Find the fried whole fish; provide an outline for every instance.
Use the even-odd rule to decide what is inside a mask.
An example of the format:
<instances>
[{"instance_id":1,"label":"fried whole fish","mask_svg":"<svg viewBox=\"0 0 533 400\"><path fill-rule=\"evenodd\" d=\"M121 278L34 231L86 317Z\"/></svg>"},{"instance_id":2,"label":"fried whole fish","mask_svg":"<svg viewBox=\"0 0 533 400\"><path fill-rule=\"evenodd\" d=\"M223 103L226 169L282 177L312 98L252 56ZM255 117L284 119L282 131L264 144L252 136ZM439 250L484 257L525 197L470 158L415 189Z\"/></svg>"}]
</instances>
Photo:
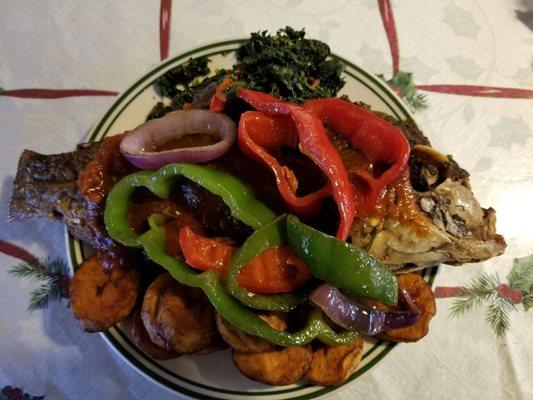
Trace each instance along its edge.
<instances>
[{"instance_id":1,"label":"fried whole fish","mask_svg":"<svg viewBox=\"0 0 533 400\"><path fill-rule=\"evenodd\" d=\"M411 121L399 121L383 113L376 113L401 129L412 147L408 170L385 189L374 211L366 216L356 219L352 229L351 241L375 256L396 272L406 272L436 265L442 262L455 265L485 260L503 253L506 245L502 236L495 233L496 214L492 208L483 209L476 199L469 184L468 175L452 158L433 149L424 134ZM75 152L46 156L25 149L20 159L10 209L10 220L34 217L44 217L65 222L74 237L98 248L98 243L108 243L109 238L97 237L106 233L102 228L96 233L91 224L91 196L83 196L79 191L78 176L87 177L87 169L94 169L94 162L102 153L111 154L110 146L92 143L80 145ZM183 179L177 182L172 200L186 206L211 235L230 237L239 243L251 233L250 229L234 218L221 199L190 181ZM277 213L288 212L277 190L275 180L268 169L234 149L223 157L208 163L213 167L232 173L244 182L270 207ZM301 185L299 193L314 190L325 182L320 170L309 160L296 153L285 152L276 155L295 172ZM341 156L353 185L358 185L356 171L360 166L361 154L333 132L328 132L333 144ZM321 217L328 225L335 225L337 216L326 211ZM116 175L110 181L115 182L128 171L123 168L110 168ZM111 138L104 140L112 143L118 155L118 141Z\"/></svg>"}]
</instances>

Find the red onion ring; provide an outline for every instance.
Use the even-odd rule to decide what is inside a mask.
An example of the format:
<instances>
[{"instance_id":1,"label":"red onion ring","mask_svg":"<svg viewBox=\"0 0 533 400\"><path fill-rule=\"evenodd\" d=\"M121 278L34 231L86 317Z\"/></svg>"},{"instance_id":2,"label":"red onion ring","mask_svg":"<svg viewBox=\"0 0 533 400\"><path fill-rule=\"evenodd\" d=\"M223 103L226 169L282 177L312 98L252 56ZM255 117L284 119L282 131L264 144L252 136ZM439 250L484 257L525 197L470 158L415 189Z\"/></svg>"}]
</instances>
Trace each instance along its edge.
<instances>
[{"instance_id":1,"label":"red onion ring","mask_svg":"<svg viewBox=\"0 0 533 400\"><path fill-rule=\"evenodd\" d=\"M409 294L405 288L400 287L400 291L405 297L412 311L390 311L375 309L365 306L347 297L336 288L326 283L324 283L312 292L309 298L314 303L332 320L340 326L351 331L356 331L366 335L372 336L386 330L400 328L413 325L419 320L420 312L413 302Z\"/></svg>"},{"instance_id":2,"label":"red onion ring","mask_svg":"<svg viewBox=\"0 0 533 400\"><path fill-rule=\"evenodd\" d=\"M157 169L167 164L175 162L189 162L196 163L209 161L218 158L227 152L236 139L236 127L234 122L226 115L222 113L216 113L205 110L178 110L169 113L161 118L148 121L139 126L126 135L120 145L120 151L134 165L142 169ZM161 151L151 151L164 143L191 134L217 134L221 140L213 145L185 148L179 148Z\"/></svg>"}]
</instances>

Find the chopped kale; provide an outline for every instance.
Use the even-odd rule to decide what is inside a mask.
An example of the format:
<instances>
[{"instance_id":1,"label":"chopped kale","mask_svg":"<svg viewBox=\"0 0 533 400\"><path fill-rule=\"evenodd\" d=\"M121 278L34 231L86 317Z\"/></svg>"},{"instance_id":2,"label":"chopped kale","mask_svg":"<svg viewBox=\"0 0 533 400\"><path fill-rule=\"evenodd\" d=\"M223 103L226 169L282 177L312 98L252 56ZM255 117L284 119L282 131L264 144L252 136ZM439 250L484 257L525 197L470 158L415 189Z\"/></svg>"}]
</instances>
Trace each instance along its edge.
<instances>
[{"instance_id":1,"label":"chopped kale","mask_svg":"<svg viewBox=\"0 0 533 400\"><path fill-rule=\"evenodd\" d=\"M274 35L270 35L265 31L251 34L250 39L237 50L237 63L229 70L218 70L213 76L209 76L208 59L204 57L189 60L185 63L169 71L155 82L159 93L172 101L169 107L161 103L157 104L150 114L148 119L160 117L170 110L183 108L185 103L193 103L196 108L207 108L217 85L228 75L234 82L225 90L230 104L235 98L239 88L244 87L269 93L279 98L298 103L314 98L334 97L346 82L340 77L344 66L336 60L328 58L331 52L327 44L317 40L306 39L304 30L297 31L289 27L280 30Z\"/></svg>"},{"instance_id":2,"label":"chopped kale","mask_svg":"<svg viewBox=\"0 0 533 400\"><path fill-rule=\"evenodd\" d=\"M207 77L200 81L199 82L195 81L183 90L178 90L172 98L173 102L172 106L175 109L183 108L184 103L194 103L201 107L209 107L209 101L216 88L217 84L226 76L227 72L223 70L218 70L213 76ZM205 100L203 95L206 90L211 92L207 99L207 104L205 104ZM201 96L201 101L198 100Z\"/></svg>"},{"instance_id":3,"label":"chopped kale","mask_svg":"<svg viewBox=\"0 0 533 400\"><path fill-rule=\"evenodd\" d=\"M181 85L187 88L189 84L199 77L207 75L210 71L208 64L210 60L205 57L200 57L195 59L191 58L186 62L170 70L162 76L156 81L156 87L158 88L161 95L170 98L174 97L178 90L179 92L178 85Z\"/></svg>"},{"instance_id":4,"label":"chopped kale","mask_svg":"<svg viewBox=\"0 0 533 400\"><path fill-rule=\"evenodd\" d=\"M172 107L166 105L162 102L158 102L152 109L149 114L147 118L147 120L155 119L156 118L160 118L167 114L168 112L172 111Z\"/></svg>"},{"instance_id":5,"label":"chopped kale","mask_svg":"<svg viewBox=\"0 0 533 400\"><path fill-rule=\"evenodd\" d=\"M185 103L194 103L204 108L208 107L211 96L214 92L217 84L228 73L223 70L217 71L212 77L205 76L211 72L207 65L210 60L204 57L195 59L190 59L185 63L169 71L155 82L156 90L164 97L171 99L170 106L159 101L153 108L147 118L148 120L161 117L173 110L182 109ZM211 94L207 97L208 92L212 90Z\"/></svg>"},{"instance_id":6,"label":"chopped kale","mask_svg":"<svg viewBox=\"0 0 533 400\"><path fill-rule=\"evenodd\" d=\"M344 86L344 81L340 75L343 69L343 65L334 59L327 59L330 54L329 46L321 41L310 39L306 39L304 30L298 31L288 27L278 31L275 36L268 35L266 31L258 33L252 33L251 37L237 52L238 62L233 69L238 72L239 80L252 89L268 92L275 96L294 102L302 102L310 98L333 97Z\"/></svg>"}]
</instances>

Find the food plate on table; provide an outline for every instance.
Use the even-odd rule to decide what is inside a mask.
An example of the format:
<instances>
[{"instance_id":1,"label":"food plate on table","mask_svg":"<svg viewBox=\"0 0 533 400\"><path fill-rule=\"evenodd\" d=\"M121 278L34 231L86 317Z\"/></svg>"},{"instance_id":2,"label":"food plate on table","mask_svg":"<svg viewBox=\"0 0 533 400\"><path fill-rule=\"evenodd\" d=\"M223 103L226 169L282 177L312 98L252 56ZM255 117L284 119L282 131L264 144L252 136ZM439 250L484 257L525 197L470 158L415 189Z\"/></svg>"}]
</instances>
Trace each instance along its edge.
<instances>
[{"instance_id":1,"label":"food plate on table","mask_svg":"<svg viewBox=\"0 0 533 400\"><path fill-rule=\"evenodd\" d=\"M455 265L484 260L502 253L506 243L495 231L495 210L481 208L471 191L467 173L450 157L432 148L402 101L379 78L330 51L326 44L304 38L304 33L287 28L272 36L262 31L248 39L219 42L178 55L151 70L120 95L76 152L48 157L26 150L21 157L11 207L12 219L39 216L63 220L68 227L66 239L74 276L70 285L72 309L80 326L88 332L100 332L112 348L141 373L171 390L196 398L315 398L353 381L377 364L399 342L416 342L430 332L430 321L436 311L431 287L439 262Z\"/></svg>"}]
</instances>

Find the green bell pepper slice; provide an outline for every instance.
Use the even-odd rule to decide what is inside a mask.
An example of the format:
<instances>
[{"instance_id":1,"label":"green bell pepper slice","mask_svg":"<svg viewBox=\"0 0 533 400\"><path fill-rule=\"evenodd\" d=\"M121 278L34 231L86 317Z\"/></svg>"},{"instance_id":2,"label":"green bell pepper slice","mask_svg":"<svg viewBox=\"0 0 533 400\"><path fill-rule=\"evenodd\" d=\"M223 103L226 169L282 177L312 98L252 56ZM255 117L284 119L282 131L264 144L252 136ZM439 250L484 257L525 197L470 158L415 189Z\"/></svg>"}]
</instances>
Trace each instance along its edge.
<instances>
[{"instance_id":1,"label":"green bell pepper slice","mask_svg":"<svg viewBox=\"0 0 533 400\"><path fill-rule=\"evenodd\" d=\"M244 304L255 309L274 311L289 311L306 300L306 296L297 292L273 295L267 295L257 294L250 292L238 284L237 279L240 270L243 266L265 250L272 247L278 246L286 242L286 216L284 215L279 217L268 225L254 232L245 242L232 259L228 271L226 278L226 288L232 295Z\"/></svg>"},{"instance_id":2,"label":"green bell pepper slice","mask_svg":"<svg viewBox=\"0 0 533 400\"><path fill-rule=\"evenodd\" d=\"M395 275L378 260L352 244L341 241L334 237L325 234L300 222L297 217L290 214L287 218L287 238L290 246L308 267L314 276L327 282L336 287L344 289L364 297L375 299L387 304L397 304L398 287Z\"/></svg>"},{"instance_id":3,"label":"green bell pepper slice","mask_svg":"<svg viewBox=\"0 0 533 400\"><path fill-rule=\"evenodd\" d=\"M104 212L104 223L109 234L112 239L128 247L142 247L139 236L134 233L128 222L128 201L136 188L146 186L149 179L154 173L151 171L141 171L127 176L117 183L108 194L106 202L106 206Z\"/></svg>"},{"instance_id":4,"label":"green bell pepper slice","mask_svg":"<svg viewBox=\"0 0 533 400\"><path fill-rule=\"evenodd\" d=\"M104 223L111 238L126 246L133 247L141 247L139 236L134 233L128 223L128 199L137 187L144 186L158 196L164 198L168 198L173 182L178 175L188 178L212 193L219 195L230 210L233 216L255 230L262 228L274 220L277 216L252 195L245 185L236 178L228 174L201 165L181 163L168 164L157 171L142 171L127 176L114 186L107 196L106 207L104 213Z\"/></svg>"}]
</instances>

